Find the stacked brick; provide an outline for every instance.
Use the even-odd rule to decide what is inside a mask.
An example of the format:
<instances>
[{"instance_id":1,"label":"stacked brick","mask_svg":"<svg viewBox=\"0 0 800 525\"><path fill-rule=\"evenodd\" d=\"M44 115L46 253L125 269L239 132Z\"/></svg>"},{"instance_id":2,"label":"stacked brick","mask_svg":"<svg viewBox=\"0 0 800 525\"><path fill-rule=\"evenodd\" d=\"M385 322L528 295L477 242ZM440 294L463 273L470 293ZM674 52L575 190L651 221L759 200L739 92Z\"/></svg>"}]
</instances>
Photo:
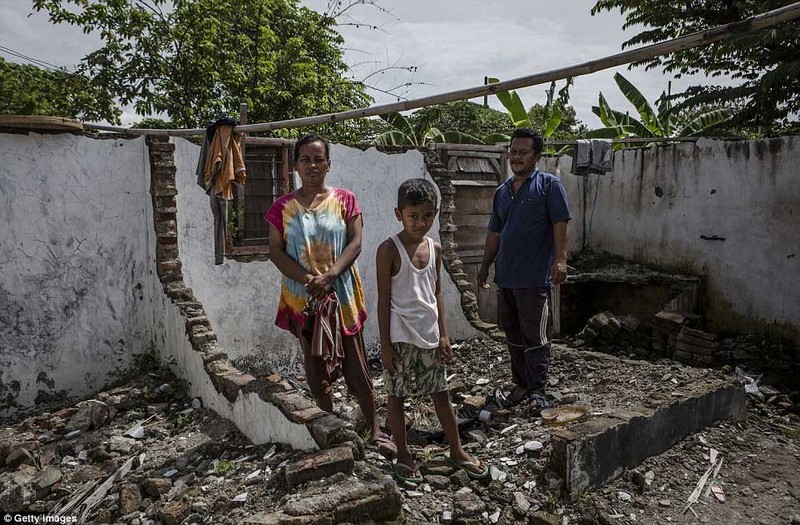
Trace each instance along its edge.
<instances>
[{"instance_id":1,"label":"stacked brick","mask_svg":"<svg viewBox=\"0 0 800 525\"><path fill-rule=\"evenodd\" d=\"M684 326L676 337L674 357L681 361L689 363L697 363L709 365L713 364L717 361L716 357L719 344L716 341L716 334L710 333Z\"/></svg>"},{"instance_id":2,"label":"stacked brick","mask_svg":"<svg viewBox=\"0 0 800 525\"><path fill-rule=\"evenodd\" d=\"M689 364L703 366L713 365L720 361L720 352L716 334L706 332L687 326L689 316L673 312L662 311L655 315L650 323L643 323L633 315L616 316L610 312L603 312L592 317L578 336L585 344L602 349L606 348L622 350L629 354L635 354L641 357L655 360L664 357L673 359Z\"/></svg>"},{"instance_id":3,"label":"stacked brick","mask_svg":"<svg viewBox=\"0 0 800 525\"><path fill-rule=\"evenodd\" d=\"M425 156L427 170L439 188L442 200L440 208L440 236L442 248L444 266L461 295L461 306L467 319L473 327L488 334L494 338L502 339L503 335L496 325L482 321L479 314L477 297L473 286L464 270L463 264L459 257L454 235L458 228L453 220L455 188L452 183L454 172L447 170L440 160L438 154L434 151L429 150Z\"/></svg>"},{"instance_id":4,"label":"stacked brick","mask_svg":"<svg viewBox=\"0 0 800 525\"><path fill-rule=\"evenodd\" d=\"M630 315L616 316L610 312L603 312L592 317L579 335L586 344L603 347L614 346L623 348L627 351L647 357L649 346L649 338L647 334L647 328L634 316Z\"/></svg>"},{"instance_id":5,"label":"stacked brick","mask_svg":"<svg viewBox=\"0 0 800 525\"><path fill-rule=\"evenodd\" d=\"M652 323L652 339L651 346L654 351L663 356L671 357L674 353L677 337L686 322L685 316L679 313L662 311L656 314Z\"/></svg>"},{"instance_id":6,"label":"stacked brick","mask_svg":"<svg viewBox=\"0 0 800 525\"><path fill-rule=\"evenodd\" d=\"M147 140L150 154L151 180L151 192L154 203L154 226L156 234L156 262L158 275L165 292L178 307L184 320L187 333L194 349L203 354L205 362L228 358L225 352L216 347L217 336L213 331L201 304L195 297L192 290L184 285L182 271L182 264L179 259L177 227L177 208L176 201L177 189L175 180L176 168L174 162L175 145L168 141L168 137L149 136Z\"/></svg>"}]
</instances>

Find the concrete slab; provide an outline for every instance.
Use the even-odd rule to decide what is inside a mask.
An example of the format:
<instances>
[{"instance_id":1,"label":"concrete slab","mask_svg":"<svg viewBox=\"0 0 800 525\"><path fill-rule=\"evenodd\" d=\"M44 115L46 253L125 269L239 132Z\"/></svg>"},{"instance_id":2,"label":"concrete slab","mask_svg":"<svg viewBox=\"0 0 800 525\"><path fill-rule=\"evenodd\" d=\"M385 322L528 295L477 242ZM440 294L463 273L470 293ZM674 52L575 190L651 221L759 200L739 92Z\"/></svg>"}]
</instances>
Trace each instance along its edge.
<instances>
[{"instance_id":1,"label":"concrete slab","mask_svg":"<svg viewBox=\"0 0 800 525\"><path fill-rule=\"evenodd\" d=\"M648 457L662 453L684 438L719 420L730 418L739 420L745 417L746 398L742 385L724 381L710 382L698 382L690 392L682 392L679 397L664 401L657 406L637 407L621 411L610 412L553 432L549 468L564 480L564 491L573 501L583 493L598 487L619 476L626 470L636 466Z\"/></svg>"},{"instance_id":2,"label":"concrete slab","mask_svg":"<svg viewBox=\"0 0 800 525\"><path fill-rule=\"evenodd\" d=\"M390 480L382 480L374 482L366 482L356 478L350 478L339 481L334 484L324 484L313 488L303 493L290 496L279 511L261 513L247 517L243 522L246 525L332 525L342 523L373 523L392 522L401 516L401 494L396 484Z\"/></svg>"},{"instance_id":3,"label":"concrete slab","mask_svg":"<svg viewBox=\"0 0 800 525\"><path fill-rule=\"evenodd\" d=\"M343 473L348 474L352 472L354 465L354 458L352 448L348 446L342 446L329 449L307 456L287 465L285 473L287 485L293 487L306 482L329 477L337 473Z\"/></svg>"}]
</instances>

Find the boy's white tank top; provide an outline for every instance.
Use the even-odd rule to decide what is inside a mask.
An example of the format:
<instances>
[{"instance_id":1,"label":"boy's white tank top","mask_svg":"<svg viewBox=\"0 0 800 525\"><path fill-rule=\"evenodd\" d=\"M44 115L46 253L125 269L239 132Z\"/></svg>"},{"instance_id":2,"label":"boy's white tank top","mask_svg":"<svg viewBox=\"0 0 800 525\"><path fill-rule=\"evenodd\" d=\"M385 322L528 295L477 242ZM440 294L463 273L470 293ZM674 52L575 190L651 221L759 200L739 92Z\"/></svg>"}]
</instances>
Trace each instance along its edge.
<instances>
[{"instance_id":1,"label":"boy's white tank top","mask_svg":"<svg viewBox=\"0 0 800 525\"><path fill-rule=\"evenodd\" d=\"M436 257L433 239L426 237L429 249L429 263L422 269L417 269L412 263L405 248L396 234L391 237L400 255L401 262L399 272L391 278L390 319L390 337L392 342L402 342L409 343L421 348L435 348L439 346L439 337L438 314L435 294L436 280Z\"/></svg>"}]
</instances>

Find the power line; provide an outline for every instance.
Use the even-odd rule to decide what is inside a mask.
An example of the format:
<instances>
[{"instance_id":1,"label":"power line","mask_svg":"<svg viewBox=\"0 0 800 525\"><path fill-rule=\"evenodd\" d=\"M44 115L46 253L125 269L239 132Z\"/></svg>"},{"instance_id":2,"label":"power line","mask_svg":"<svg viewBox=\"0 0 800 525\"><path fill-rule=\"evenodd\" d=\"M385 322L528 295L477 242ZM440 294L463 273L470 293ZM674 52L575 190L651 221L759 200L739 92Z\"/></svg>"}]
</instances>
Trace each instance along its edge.
<instances>
[{"instance_id":1,"label":"power line","mask_svg":"<svg viewBox=\"0 0 800 525\"><path fill-rule=\"evenodd\" d=\"M0 45L0 51L12 56L22 59L42 68L54 72L60 72L68 74L76 74L68 71L66 67L56 65L24 54L20 52L2 45Z\"/></svg>"}]
</instances>

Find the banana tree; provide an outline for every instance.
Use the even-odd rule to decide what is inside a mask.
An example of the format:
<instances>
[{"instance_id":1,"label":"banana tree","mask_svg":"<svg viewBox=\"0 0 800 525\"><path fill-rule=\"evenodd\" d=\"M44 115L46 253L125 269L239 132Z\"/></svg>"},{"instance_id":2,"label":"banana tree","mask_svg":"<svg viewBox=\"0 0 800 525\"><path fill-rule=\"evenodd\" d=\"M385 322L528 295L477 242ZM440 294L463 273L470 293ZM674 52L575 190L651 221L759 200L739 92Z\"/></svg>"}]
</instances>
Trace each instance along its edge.
<instances>
[{"instance_id":1,"label":"banana tree","mask_svg":"<svg viewBox=\"0 0 800 525\"><path fill-rule=\"evenodd\" d=\"M572 78L568 78L565 86L561 88L556 97L556 81L551 82L550 86L546 93L547 99L544 109L544 125L540 131L544 139L550 137L562 122L565 113L565 109L569 99L569 88L573 82ZM495 93L498 99L508 112L515 127L533 127L529 115L516 90ZM504 134L492 134L482 139L489 144L510 141L510 135ZM487 83L496 83L500 81L495 78L489 78Z\"/></svg>"},{"instance_id":2,"label":"banana tree","mask_svg":"<svg viewBox=\"0 0 800 525\"><path fill-rule=\"evenodd\" d=\"M390 145L395 146L408 145L418 147L431 143L481 144L485 144L481 140L468 134L455 131L442 132L438 128L427 126L422 133L418 134L407 118L397 112L379 116L393 128L379 135L374 139L373 143L379 145Z\"/></svg>"},{"instance_id":3,"label":"banana tree","mask_svg":"<svg viewBox=\"0 0 800 525\"><path fill-rule=\"evenodd\" d=\"M656 102L658 110L654 109L640 91L620 73L615 73L614 79L624 96L634 107L639 116L638 120L629 114L612 109L601 92L599 96L598 105L592 107L592 112L599 117L605 127L590 131L585 137L590 138L618 138L637 137L646 138L685 137L697 135L731 117L733 112L728 108L719 108L702 113L688 122L681 122L680 115L672 103L672 96L664 91Z\"/></svg>"}]
</instances>

